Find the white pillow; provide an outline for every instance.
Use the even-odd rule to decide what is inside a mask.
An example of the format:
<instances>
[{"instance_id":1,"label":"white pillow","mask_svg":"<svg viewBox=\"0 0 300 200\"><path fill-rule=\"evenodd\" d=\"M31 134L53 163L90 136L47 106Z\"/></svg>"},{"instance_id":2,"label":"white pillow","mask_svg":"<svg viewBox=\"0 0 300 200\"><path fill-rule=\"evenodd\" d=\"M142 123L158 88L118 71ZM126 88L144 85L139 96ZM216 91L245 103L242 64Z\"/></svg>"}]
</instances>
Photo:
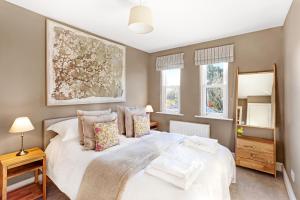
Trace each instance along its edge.
<instances>
[{"instance_id":1,"label":"white pillow","mask_svg":"<svg viewBox=\"0 0 300 200\"><path fill-rule=\"evenodd\" d=\"M68 120L67 120L56 123L52 125L47 128L47 131L51 131L55 132L62 137L62 141L67 141L76 138L80 137L79 136L78 123L78 119L76 118Z\"/></svg>"}]
</instances>

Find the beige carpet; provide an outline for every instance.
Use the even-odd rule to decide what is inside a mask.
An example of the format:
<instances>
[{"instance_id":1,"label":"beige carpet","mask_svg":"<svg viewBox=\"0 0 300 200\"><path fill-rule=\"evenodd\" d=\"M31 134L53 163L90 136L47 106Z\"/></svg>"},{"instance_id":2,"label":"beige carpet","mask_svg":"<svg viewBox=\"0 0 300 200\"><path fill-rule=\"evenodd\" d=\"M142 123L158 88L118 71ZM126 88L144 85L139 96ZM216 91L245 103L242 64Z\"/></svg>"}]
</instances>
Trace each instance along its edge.
<instances>
[{"instance_id":1,"label":"beige carpet","mask_svg":"<svg viewBox=\"0 0 300 200\"><path fill-rule=\"evenodd\" d=\"M282 173L277 173L277 177L276 179L272 176L267 174L243 168L237 168L237 183L231 185L230 189L231 195L232 200L289 200L282 176Z\"/></svg>"},{"instance_id":2,"label":"beige carpet","mask_svg":"<svg viewBox=\"0 0 300 200\"><path fill-rule=\"evenodd\" d=\"M278 174L276 179L270 175L243 168L237 168L237 184L232 184L230 188L232 200L288 200L288 198L286 190L281 173ZM66 196L58 190L54 184L49 183L47 187L48 191L47 194L49 200L69 200Z\"/></svg>"}]
</instances>

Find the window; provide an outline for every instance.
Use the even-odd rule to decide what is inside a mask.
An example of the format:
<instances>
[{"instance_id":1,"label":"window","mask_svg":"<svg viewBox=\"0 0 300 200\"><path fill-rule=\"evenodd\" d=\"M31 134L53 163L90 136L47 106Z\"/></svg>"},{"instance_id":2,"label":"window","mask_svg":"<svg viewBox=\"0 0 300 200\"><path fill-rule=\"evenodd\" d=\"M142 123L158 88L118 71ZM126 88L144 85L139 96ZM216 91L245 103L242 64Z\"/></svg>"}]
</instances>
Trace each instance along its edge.
<instances>
[{"instance_id":1,"label":"window","mask_svg":"<svg viewBox=\"0 0 300 200\"><path fill-rule=\"evenodd\" d=\"M201 76L201 115L205 116L223 118L228 118L228 63L218 63L216 64L202 65L200 69Z\"/></svg>"},{"instance_id":2,"label":"window","mask_svg":"<svg viewBox=\"0 0 300 200\"><path fill-rule=\"evenodd\" d=\"M166 70L162 70L161 73L161 111L167 113L174 114L176 114L180 113L180 79L181 69L170 69Z\"/></svg>"}]
</instances>

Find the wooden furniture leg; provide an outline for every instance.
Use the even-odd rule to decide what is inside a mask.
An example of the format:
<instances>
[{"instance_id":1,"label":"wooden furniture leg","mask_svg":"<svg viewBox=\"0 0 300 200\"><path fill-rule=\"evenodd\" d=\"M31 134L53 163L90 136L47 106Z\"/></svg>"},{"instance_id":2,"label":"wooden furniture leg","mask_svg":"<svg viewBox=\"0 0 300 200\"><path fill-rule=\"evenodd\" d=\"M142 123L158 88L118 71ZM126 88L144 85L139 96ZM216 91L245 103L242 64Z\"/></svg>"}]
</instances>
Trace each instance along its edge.
<instances>
[{"instance_id":1,"label":"wooden furniture leg","mask_svg":"<svg viewBox=\"0 0 300 200\"><path fill-rule=\"evenodd\" d=\"M43 172L42 176L43 176L42 180L43 184L42 182L43 186L42 186L43 188L43 200L46 200L46 195L47 197L46 190L46 182L47 178L46 173L46 158L44 158L43 161L43 165L42 174Z\"/></svg>"},{"instance_id":2,"label":"wooden furniture leg","mask_svg":"<svg viewBox=\"0 0 300 200\"><path fill-rule=\"evenodd\" d=\"M0 195L0 199L2 199L1 196L2 198L2 193L3 183L2 185L3 181L3 180L2 176L3 178L2 173L2 166L0 166L0 188L1 192Z\"/></svg>"},{"instance_id":3,"label":"wooden furniture leg","mask_svg":"<svg viewBox=\"0 0 300 200\"><path fill-rule=\"evenodd\" d=\"M6 167L3 167L2 165L1 173L2 181L1 179L2 183L2 200L7 200L7 171Z\"/></svg>"},{"instance_id":4,"label":"wooden furniture leg","mask_svg":"<svg viewBox=\"0 0 300 200\"><path fill-rule=\"evenodd\" d=\"M38 180L39 174L39 170L37 170L39 169L35 170L34 175L35 176L34 183L38 183L40 181Z\"/></svg>"}]
</instances>

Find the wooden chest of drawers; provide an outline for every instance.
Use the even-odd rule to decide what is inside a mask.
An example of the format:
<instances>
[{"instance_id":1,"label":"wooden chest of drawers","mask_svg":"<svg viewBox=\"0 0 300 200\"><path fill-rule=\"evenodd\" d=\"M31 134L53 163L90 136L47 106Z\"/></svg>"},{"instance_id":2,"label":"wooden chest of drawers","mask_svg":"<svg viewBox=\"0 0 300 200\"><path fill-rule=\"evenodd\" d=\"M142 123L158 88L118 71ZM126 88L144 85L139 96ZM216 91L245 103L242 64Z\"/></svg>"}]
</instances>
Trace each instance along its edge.
<instances>
[{"instance_id":1,"label":"wooden chest of drawers","mask_svg":"<svg viewBox=\"0 0 300 200\"><path fill-rule=\"evenodd\" d=\"M275 146L273 140L264 139L260 138L243 136L241 137L237 137L236 146L236 165L241 166L257 170L275 175L276 175L276 171L275 150Z\"/></svg>"}]
</instances>

